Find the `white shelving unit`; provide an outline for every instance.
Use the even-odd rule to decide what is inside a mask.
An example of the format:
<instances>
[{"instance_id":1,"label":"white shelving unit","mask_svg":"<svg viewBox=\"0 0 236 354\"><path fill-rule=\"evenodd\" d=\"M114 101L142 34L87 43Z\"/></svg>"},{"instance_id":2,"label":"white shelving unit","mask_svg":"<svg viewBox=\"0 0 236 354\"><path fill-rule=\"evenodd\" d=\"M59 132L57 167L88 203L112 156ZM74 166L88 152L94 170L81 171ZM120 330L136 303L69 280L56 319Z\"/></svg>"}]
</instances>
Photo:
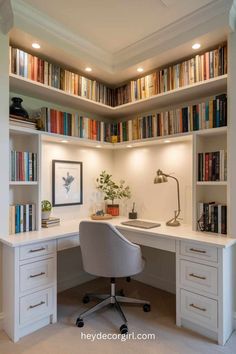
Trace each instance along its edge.
<instances>
[{"instance_id":1,"label":"white shelving unit","mask_svg":"<svg viewBox=\"0 0 236 354\"><path fill-rule=\"evenodd\" d=\"M14 92L63 106L96 114L102 118L115 118L129 117L149 111L161 110L163 108L183 105L187 102L199 101L201 99L223 93L227 91L227 75L224 75L183 87L134 102L115 107L111 107L79 96L73 95L58 89L12 74L10 74L10 89ZM93 148L114 149L126 149L128 144L128 146L137 147L162 144L167 140L171 142L188 141L192 141L193 161L193 181L192 185L193 205L193 229L196 230L197 212L197 205L200 200L208 201L217 198L218 201L227 203L227 182L197 182L197 154L214 148L215 150L226 149L227 137L227 127L215 128L184 133L124 142L115 144L74 137L34 130L13 126L11 126L11 132L16 135L23 134L29 135L38 142L38 149L42 141L61 142L65 139L69 144L85 146ZM23 189L34 190L35 199L38 206L38 220L37 224L40 228L40 182L35 184L15 183L10 183L10 189L14 191L13 195L18 195L16 191ZM38 161L40 161L40 156L38 155Z\"/></svg>"},{"instance_id":2,"label":"white shelving unit","mask_svg":"<svg viewBox=\"0 0 236 354\"><path fill-rule=\"evenodd\" d=\"M168 106L169 105L176 105L188 101L224 92L227 87L227 75L224 75L187 86L176 89L166 92L158 94L149 98L143 99L115 107L111 107L107 105L82 97L67 93L67 92L18 76L14 74L10 74L10 90L18 93L27 95L57 104L75 109L97 114L105 118L117 118L126 117L139 114L143 112L151 111L157 108L160 109Z\"/></svg>"},{"instance_id":3,"label":"white shelving unit","mask_svg":"<svg viewBox=\"0 0 236 354\"><path fill-rule=\"evenodd\" d=\"M9 181L9 202L11 206L11 204L34 203L36 206L36 231L41 227L41 217L40 180L40 163L41 141L40 136L37 131L19 127L11 127L9 137L10 145L10 149L18 151L27 151L37 153L37 175L38 181Z\"/></svg>"},{"instance_id":4,"label":"white shelving unit","mask_svg":"<svg viewBox=\"0 0 236 354\"><path fill-rule=\"evenodd\" d=\"M193 164L193 225L193 230L197 230L197 221L198 217L197 212L197 207L199 202L205 202L207 203L212 201L228 205L227 191L228 181L198 181L198 153L215 151L222 150L220 149L227 151L227 127L221 127L223 128L212 129L208 129L204 131L199 131L194 134L193 143L193 157L194 155Z\"/></svg>"}]
</instances>

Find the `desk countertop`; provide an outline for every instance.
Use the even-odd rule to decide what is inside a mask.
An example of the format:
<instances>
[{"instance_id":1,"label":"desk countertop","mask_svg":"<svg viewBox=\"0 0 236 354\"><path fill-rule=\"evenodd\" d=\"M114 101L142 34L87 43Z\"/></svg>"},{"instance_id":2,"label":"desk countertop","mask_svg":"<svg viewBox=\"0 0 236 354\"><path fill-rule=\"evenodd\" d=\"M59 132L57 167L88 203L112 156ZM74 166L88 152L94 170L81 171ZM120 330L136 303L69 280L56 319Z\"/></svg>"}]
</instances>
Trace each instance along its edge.
<instances>
[{"instance_id":1,"label":"desk countertop","mask_svg":"<svg viewBox=\"0 0 236 354\"><path fill-rule=\"evenodd\" d=\"M178 240L194 241L195 242L203 243L221 248L229 247L236 243L236 238L227 237L217 234L193 231L190 225L184 224L178 227L169 227L165 225L165 222L160 222L162 226L150 229L143 229L122 225L121 222L127 220L127 218L118 217L107 221L116 227L122 232L122 230L130 231L144 235L148 237L160 237ZM43 228L37 231L21 233L13 235L0 236L0 241L8 246L13 247L49 240L54 240L79 234L79 223L83 220L91 220L84 218L82 219L78 219L62 222L60 226L49 228Z\"/></svg>"}]
</instances>

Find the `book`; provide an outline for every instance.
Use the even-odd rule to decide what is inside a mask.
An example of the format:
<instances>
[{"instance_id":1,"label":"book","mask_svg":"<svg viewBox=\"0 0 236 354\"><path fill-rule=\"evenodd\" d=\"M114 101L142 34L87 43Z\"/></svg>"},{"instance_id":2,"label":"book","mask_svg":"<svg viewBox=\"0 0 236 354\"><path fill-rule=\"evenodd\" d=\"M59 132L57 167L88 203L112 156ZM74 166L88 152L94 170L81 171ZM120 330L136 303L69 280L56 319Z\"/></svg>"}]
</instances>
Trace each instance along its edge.
<instances>
[{"instance_id":1,"label":"book","mask_svg":"<svg viewBox=\"0 0 236 354\"><path fill-rule=\"evenodd\" d=\"M18 204L10 205L9 208L9 230L10 234L20 233L23 232L34 231L36 228L36 209L35 204L32 204L26 203L24 204Z\"/></svg>"}]
</instances>

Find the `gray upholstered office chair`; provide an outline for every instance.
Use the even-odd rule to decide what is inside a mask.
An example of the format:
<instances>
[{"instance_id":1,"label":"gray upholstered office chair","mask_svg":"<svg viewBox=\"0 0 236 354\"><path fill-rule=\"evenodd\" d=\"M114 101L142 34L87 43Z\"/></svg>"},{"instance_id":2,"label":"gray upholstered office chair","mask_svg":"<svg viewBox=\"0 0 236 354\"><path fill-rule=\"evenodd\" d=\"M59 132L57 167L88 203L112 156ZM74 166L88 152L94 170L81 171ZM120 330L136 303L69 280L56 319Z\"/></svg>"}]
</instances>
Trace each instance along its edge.
<instances>
[{"instance_id":1,"label":"gray upholstered office chair","mask_svg":"<svg viewBox=\"0 0 236 354\"><path fill-rule=\"evenodd\" d=\"M146 313L150 311L150 302L118 295L116 295L115 286L115 278L120 277L128 277L142 272L145 262L142 257L141 250L139 246L130 242L114 227L110 224L105 222L82 221L79 228L80 244L82 255L82 259L84 270L89 273L101 277L106 277L111 278L111 289L110 294L86 294L83 299L83 303L87 303L92 297L103 300L93 307L80 314L75 324L79 327L84 327L84 318L96 311L108 305L114 305L124 322L120 328L121 333L128 333L127 320L119 304L120 303L130 303L143 305L143 309Z\"/></svg>"}]
</instances>

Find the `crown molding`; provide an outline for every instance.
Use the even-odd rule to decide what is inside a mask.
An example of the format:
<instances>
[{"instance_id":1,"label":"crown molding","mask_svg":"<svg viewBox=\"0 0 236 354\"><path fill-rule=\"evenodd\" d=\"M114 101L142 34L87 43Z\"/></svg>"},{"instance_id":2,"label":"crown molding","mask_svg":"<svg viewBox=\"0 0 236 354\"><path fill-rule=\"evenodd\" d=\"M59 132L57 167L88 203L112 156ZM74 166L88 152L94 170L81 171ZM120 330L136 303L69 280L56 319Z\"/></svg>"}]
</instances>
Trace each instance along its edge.
<instances>
[{"instance_id":1,"label":"crown molding","mask_svg":"<svg viewBox=\"0 0 236 354\"><path fill-rule=\"evenodd\" d=\"M14 22L15 26L43 39L47 38L47 39L69 51L83 59L87 60L89 55L90 60L107 71L112 65L112 55L76 34L70 31L58 22L21 0L12 0L12 4L14 16Z\"/></svg>"},{"instance_id":2,"label":"crown molding","mask_svg":"<svg viewBox=\"0 0 236 354\"><path fill-rule=\"evenodd\" d=\"M115 71L125 69L129 65L133 65L141 62L149 58L160 54L164 51L182 44L206 33L211 32L221 27L231 30L229 20L230 12L232 8L232 0L216 0L186 16L185 16L171 24L155 32L149 36L123 49L116 53L113 62Z\"/></svg>"},{"instance_id":3,"label":"crown molding","mask_svg":"<svg viewBox=\"0 0 236 354\"><path fill-rule=\"evenodd\" d=\"M0 0L0 28L3 34L7 34L12 27L13 25L13 13L10 0Z\"/></svg>"},{"instance_id":4,"label":"crown molding","mask_svg":"<svg viewBox=\"0 0 236 354\"><path fill-rule=\"evenodd\" d=\"M26 32L43 39L47 38L47 40L75 57L95 65L104 71L110 74L119 74L120 71L128 69L131 66L137 64L154 57L164 52L181 45L198 37L205 34L221 28L228 31L232 31L235 27L236 9L236 0L215 0L186 16L159 30L139 41L113 54L110 53L100 48L76 34L70 31L58 22L21 0L12 0L15 26Z\"/></svg>"}]
</instances>

